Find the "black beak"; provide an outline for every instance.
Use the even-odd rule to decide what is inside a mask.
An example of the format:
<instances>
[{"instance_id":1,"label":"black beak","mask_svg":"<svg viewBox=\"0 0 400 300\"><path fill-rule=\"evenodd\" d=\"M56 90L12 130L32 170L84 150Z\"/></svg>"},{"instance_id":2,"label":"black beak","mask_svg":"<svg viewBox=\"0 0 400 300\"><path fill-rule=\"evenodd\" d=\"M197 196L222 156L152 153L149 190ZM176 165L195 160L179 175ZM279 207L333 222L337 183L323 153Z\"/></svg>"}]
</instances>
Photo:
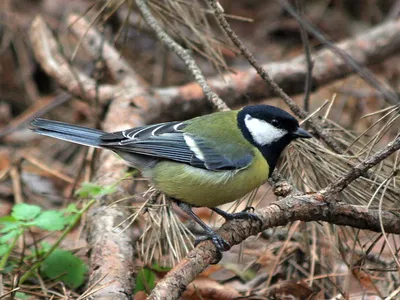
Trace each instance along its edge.
<instances>
[{"instance_id":1,"label":"black beak","mask_svg":"<svg viewBox=\"0 0 400 300\"><path fill-rule=\"evenodd\" d=\"M307 131L299 127L298 127L296 131L293 132L294 139L295 138L312 138L312 135Z\"/></svg>"}]
</instances>

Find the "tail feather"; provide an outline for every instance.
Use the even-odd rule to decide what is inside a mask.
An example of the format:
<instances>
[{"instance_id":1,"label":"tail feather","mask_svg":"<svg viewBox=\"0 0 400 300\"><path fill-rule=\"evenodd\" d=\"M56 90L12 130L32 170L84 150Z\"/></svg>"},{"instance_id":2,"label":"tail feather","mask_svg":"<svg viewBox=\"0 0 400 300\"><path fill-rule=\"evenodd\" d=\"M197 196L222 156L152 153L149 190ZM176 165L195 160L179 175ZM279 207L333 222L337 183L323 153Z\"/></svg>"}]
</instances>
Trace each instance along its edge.
<instances>
[{"instance_id":1,"label":"tail feather","mask_svg":"<svg viewBox=\"0 0 400 300\"><path fill-rule=\"evenodd\" d=\"M103 131L69 124L61 122L42 119L36 117L31 123L31 129L35 132L39 134L63 140L83 145L89 146L96 147L100 148L100 138L104 133Z\"/></svg>"}]
</instances>

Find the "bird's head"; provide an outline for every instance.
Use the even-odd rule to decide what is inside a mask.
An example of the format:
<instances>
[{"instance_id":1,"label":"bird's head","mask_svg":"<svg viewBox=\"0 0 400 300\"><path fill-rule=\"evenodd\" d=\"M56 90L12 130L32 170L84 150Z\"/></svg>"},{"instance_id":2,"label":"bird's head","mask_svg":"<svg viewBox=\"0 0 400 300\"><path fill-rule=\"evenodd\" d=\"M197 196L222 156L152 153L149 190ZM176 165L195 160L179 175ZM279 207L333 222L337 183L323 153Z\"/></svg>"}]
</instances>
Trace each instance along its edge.
<instances>
[{"instance_id":1,"label":"bird's head","mask_svg":"<svg viewBox=\"0 0 400 300\"><path fill-rule=\"evenodd\" d=\"M255 105L253 106L247 106L240 110L237 117L238 125L246 139L252 144L259 149L269 163L270 169L274 168L281 153L290 142L298 138L311 138L312 136L305 130L299 127L299 123L292 115L281 109L273 106L265 105Z\"/></svg>"}]
</instances>

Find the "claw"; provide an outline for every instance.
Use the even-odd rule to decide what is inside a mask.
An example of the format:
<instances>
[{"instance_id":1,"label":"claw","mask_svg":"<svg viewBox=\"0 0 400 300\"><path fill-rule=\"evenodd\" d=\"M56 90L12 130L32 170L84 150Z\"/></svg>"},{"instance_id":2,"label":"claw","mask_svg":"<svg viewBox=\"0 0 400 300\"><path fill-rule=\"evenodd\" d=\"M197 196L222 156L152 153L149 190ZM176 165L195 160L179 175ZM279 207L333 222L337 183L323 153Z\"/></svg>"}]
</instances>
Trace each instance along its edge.
<instances>
[{"instance_id":1,"label":"claw","mask_svg":"<svg viewBox=\"0 0 400 300\"><path fill-rule=\"evenodd\" d=\"M212 263L216 263L222 258L222 254L221 252L229 250L231 248L229 244L222 237L216 233L206 224L192 211L192 207L189 204L182 202L176 200L176 202L183 211L184 211L190 216L203 228L206 234L205 236L200 237L195 240L194 245L195 246L197 246L201 241L210 240L212 241L215 246L217 250L217 259Z\"/></svg>"},{"instance_id":2,"label":"claw","mask_svg":"<svg viewBox=\"0 0 400 300\"><path fill-rule=\"evenodd\" d=\"M236 213L228 213L218 208L212 208L215 212L219 214L228 221L228 220L241 219L245 219L256 220L262 223L262 221L257 215L253 213L255 209L253 208L255 207L246 207L243 211ZM248 212L251 211L253 212Z\"/></svg>"},{"instance_id":3,"label":"claw","mask_svg":"<svg viewBox=\"0 0 400 300\"><path fill-rule=\"evenodd\" d=\"M231 247L228 242L215 232L213 232L203 236L202 236L196 239L194 243L194 246L197 246L200 242L208 240L211 240L219 252L221 252L229 250Z\"/></svg>"},{"instance_id":4,"label":"claw","mask_svg":"<svg viewBox=\"0 0 400 300\"><path fill-rule=\"evenodd\" d=\"M214 232L204 236L199 237L194 241L194 245L195 247L200 243L203 241L210 240L212 241L216 248L216 258L210 263L213 264L217 264L222 258L222 252L229 250L231 247L221 236Z\"/></svg>"},{"instance_id":5,"label":"claw","mask_svg":"<svg viewBox=\"0 0 400 300\"><path fill-rule=\"evenodd\" d=\"M242 212L254 212L255 210L256 209L252 206L249 206L245 208Z\"/></svg>"}]
</instances>

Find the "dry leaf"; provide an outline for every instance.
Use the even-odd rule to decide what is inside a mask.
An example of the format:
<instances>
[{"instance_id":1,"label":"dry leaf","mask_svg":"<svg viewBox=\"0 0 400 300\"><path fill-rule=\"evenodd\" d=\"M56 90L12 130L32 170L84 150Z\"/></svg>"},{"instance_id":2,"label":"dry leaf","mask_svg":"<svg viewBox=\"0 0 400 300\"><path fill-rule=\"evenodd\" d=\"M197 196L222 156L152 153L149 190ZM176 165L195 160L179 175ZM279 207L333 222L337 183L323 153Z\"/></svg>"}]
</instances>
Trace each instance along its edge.
<instances>
[{"instance_id":1,"label":"dry leaf","mask_svg":"<svg viewBox=\"0 0 400 300\"><path fill-rule=\"evenodd\" d=\"M231 287L223 285L214 280L210 279L206 277L200 276L189 285L187 289L184 293L182 297L183 300L201 300L206 299L211 300L215 299L216 300L232 299L236 297L240 297L241 295L240 293Z\"/></svg>"}]
</instances>

